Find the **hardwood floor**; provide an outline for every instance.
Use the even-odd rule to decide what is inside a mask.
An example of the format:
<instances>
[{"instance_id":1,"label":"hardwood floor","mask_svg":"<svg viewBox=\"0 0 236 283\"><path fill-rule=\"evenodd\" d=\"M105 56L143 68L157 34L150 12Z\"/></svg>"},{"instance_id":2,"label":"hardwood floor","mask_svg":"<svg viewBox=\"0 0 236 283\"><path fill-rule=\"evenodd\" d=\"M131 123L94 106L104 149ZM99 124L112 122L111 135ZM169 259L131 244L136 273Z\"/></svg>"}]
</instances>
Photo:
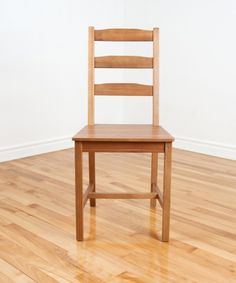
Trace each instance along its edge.
<instances>
[{"instance_id":1,"label":"hardwood floor","mask_svg":"<svg viewBox=\"0 0 236 283\"><path fill-rule=\"evenodd\" d=\"M97 208L91 207L87 203L85 210L85 242L75 242L74 178L73 151L70 149L12 161L0 164L0 282L115 282L162 282L198 282L225 283L236 282L236 162L228 160L174 149L173 160L172 201L170 244L158 240L161 230L161 209L150 209L150 202L146 200L97 200ZM150 154L116 154L116 159L112 158L113 154L97 153L96 158L96 171L97 191L137 192L150 190ZM87 154L84 154L84 189L88 184L88 173ZM160 159L161 174L163 165Z\"/></svg>"}]
</instances>

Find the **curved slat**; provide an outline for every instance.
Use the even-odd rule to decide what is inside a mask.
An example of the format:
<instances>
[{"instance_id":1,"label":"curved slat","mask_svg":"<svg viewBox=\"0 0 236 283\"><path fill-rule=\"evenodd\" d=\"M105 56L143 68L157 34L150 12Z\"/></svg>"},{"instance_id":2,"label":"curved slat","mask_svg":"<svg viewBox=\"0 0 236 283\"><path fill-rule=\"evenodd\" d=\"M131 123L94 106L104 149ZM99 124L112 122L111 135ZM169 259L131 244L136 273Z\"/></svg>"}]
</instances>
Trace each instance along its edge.
<instances>
[{"instance_id":1,"label":"curved slat","mask_svg":"<svg viewBox=\"0 0 236 283\"><path fill-rule=\"evenodd\" d=\"M95 30L95 41L152 41L153 39L153 31L148 30L134 29L106 29L102 30Z\"/></svg>"},{"instance_id":2,"label":"curved slat","mask_svg":"<svg viewBox=\"0 0 236 283\"><path fill-rule=\"evenodd\" d=\"M134 83L106 83L104 84L95 84L95 95L106 95L125 96L152 96L153 92L153 87L149 85L138 84Z\"/></svg>"},{"instance_id":3,"label":"curved slat","mask_svg":"<svg viewBox=\"0 0 236 283\"><path fill-rule=\"evenodd\" d=\"M152 68L153 66L153 58L149 57L135 56L104 56L100 57L95 57L95 68Z\"/></svg>"}]
</instances>

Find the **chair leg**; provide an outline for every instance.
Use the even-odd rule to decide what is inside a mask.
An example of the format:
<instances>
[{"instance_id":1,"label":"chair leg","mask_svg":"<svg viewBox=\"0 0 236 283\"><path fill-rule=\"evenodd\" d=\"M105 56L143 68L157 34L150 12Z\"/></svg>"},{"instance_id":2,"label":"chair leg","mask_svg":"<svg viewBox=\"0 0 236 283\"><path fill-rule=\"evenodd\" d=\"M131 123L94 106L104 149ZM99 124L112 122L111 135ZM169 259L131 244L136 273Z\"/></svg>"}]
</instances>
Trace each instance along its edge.
<instances>
[{"instance_id":1,"label":"chair leg","mask_svg":"<svg viewBox=\"0 0 236 283\"><path fill-rule=\"evenodd\" d=\"M83 164L83 160L82 143L78 142L75 142L75 191L75 195L76 215L76 237L77 241L82 241L83 239Z\"/></svg>"},{"instance_id":2,"label":"chair leg","mask_svg":"<svg viewBox=\"0 0 236 283\"><path fill-rule=\"evenodd\" d=\"M89 152L89 181L90 185L93 185L93 189L92 192L95 192L96 191L95 172L95 152ZM91 207L95 207L96 205L96 199L90 199L90 205Z\"/></svg>"},{"instance_id":3,"label":"chair leg","mask_svg":"<svg viewBox=\"0 0 236 283\"><path fill-rule=\"evenodd\" d=\"M172 143L165 143L164 163L164 177L163 196L163 205L162 224L162 241L167 242L169 241L169 235L170 215L170 199L171 179L171 167Z\"/></svg>"},{"instance_id":4,"label":"chair leg","mask_svg":"<svg viewBox=\"0 0 236 283\"><path fill-rule=\"evenodd\" d=\"M153 192L153 185L157 185L158 169L158 153L152 153L151 160L151 192ZM151 199L150 202L150 206L153 208L157 207L156 206L156 199Z\"/></svg>"}]
</instances>

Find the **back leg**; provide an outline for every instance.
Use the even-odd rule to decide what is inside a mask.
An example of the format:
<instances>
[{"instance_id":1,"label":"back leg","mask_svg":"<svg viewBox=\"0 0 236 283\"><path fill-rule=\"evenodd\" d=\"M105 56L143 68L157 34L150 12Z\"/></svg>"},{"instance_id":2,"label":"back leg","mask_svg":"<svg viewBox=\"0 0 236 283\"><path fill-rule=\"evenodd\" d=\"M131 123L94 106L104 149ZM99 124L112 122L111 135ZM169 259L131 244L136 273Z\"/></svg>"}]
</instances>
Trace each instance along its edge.
<instances>
[{"instance_id":1,"label":"back leg","mask_svg":"<svg viewBox=\"0 0 236 283\"><path fill-rule=\"evenodd\" d=\"M92 192L95 192L96 190L95 173L95 152L89 152L89 184L93 186L93 188ZM90 205L91 207L95 207L96 205L96 199L90 199Z\"/></svg>"},{"instance_id":2,"label":"back leg","mask_svg":"<svg viewBox=\"0 0 236 283\"><path fill-rule=\"evenodd\" d=\"M158 153L152 153L151 160L151 192L153 192L153 185L157 185L158 171ZM150 202L150 206L153 208L157 207L156 206L156 199L151 199Z\"/></svg>"}]
</instances>

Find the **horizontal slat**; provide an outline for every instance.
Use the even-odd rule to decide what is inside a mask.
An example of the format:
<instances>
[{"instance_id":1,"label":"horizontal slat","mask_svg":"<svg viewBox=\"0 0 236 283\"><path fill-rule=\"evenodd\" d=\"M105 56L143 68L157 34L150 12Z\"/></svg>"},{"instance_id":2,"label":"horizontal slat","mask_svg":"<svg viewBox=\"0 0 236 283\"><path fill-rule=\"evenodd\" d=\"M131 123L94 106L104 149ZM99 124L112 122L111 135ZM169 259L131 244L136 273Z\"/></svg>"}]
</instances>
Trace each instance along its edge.
<instances>
[{"instance_id":1,"label":"horizontal slat","mask_svg":"<svg viewBox=\"0 0 236 283\"><path fill-rule=\"evenodd\" d=\"M135 56L104 56L102 57L95 57L95 67L98 68L152 68L153 66L153 58L149 57Z\"/></svg>"},{"instance_id":2,"label":"horizontal slat","mask_svg":"<svg viewBox=\"0 0 236 283\"><path fill-rule=\"evenodd\" d=\"M82 145L83 152L150 152L164 152L164 142L101 142L95 141L97 142L83 142L83 147Z\"/></svg>"},{"instance_id":3,"label":"horizontal slat","mask_svg":"<svg viewBox=\"0 0 236 283\"><path fill-rule=\"evenodd\" d=\"M93 198L110 199L153 199L157 197L157 194L155 193L89 193L89 198Z\"/></svg>"},{"instance_id":4,"label":"horizontal slat","mask_svg":"<svg viewBox=\"0 0 236 283\"><path fill-rule=\"evenodd\" d=\"M133 83L106 83L104 84L95 84L94 93L96 95L108 95L127 96L152 96L153 92L153 90L152 86Z\"/></svg>"},{"instance_id":5,"label":"horizontal slat","mask_svg":"<svg viewBox=\"0 0 236 283\"><path fill-rule=\"evenodd\" d=\"M95 30L95 41L152 41L153 39L153 31L149 30L133 29L106 29L102 30Z\"/></svg>"}]
</instances>

